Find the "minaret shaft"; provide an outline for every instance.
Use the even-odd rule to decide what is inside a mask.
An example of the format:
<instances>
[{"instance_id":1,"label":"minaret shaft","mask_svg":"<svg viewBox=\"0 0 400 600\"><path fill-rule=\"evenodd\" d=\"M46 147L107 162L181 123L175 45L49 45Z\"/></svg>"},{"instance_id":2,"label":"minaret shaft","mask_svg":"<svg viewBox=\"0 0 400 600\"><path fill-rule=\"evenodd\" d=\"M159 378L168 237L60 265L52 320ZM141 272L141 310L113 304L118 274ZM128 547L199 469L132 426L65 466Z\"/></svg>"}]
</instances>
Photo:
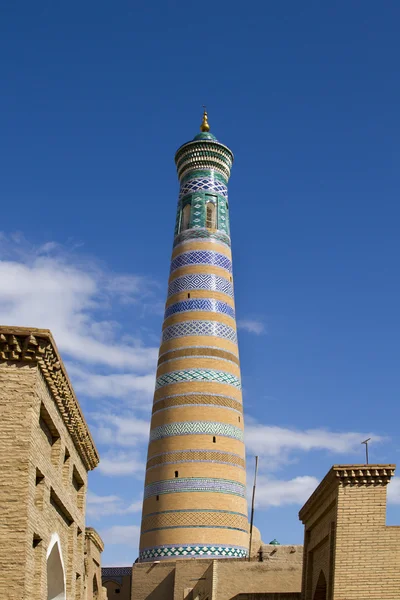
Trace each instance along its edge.
<instances>
[{"instance_id":1,"label":"minaret shaft","mask_svg":"<svg viewBox=\"0 0 400 600\"><path fill-rule=\"evenodd\" d=\"M181 558L242 557L247 555L248 533L241 383L234 303L227 186L233 159L231 151L215 139L203 125L208 122L205 114L201 133L178 150L175 157L180 185L173 251L157 372L149 444L144 496L139 560L144 561Z\"/></svg>"}]
</instances>

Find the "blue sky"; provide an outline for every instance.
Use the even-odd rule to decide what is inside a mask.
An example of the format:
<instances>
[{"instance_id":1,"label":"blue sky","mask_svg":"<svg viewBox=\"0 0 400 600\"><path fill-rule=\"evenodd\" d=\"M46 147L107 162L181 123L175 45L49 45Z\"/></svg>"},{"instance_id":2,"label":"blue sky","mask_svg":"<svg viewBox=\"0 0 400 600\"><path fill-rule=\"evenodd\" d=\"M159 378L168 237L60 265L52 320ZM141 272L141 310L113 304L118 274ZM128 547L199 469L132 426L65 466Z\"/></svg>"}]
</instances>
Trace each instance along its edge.
<instances>
[{"instance_id":1,"label":"blue sky","mask_svg":"<svg viewBox=\"0 0 400 600\"><path fill-rule=\"evenodd\" d=\"M395 463L399 456L399 280L400 86L398 74L400 5L396 2L238 2L76 2L0 0L1 93L0 98L1 162L0 323L50 328L53 332L100 451L103 463L91 476L87 522L97 528L106 542L104 565L130 564L136 557L143 473L156 359L168 273L178 187L173 159L175 149L198 132L202 104L207 103L212 131L235 152L235 162L230 183L231 222L247 433L249 471L252 475L254 454L261 455L256 521L265 542L302 543L302 530L296 512L332 463L363 462L362 440L371 435L370 461ZM400 484L396 478L390 486L388 523L400 523Z\"/></svg>"}]
</instances>

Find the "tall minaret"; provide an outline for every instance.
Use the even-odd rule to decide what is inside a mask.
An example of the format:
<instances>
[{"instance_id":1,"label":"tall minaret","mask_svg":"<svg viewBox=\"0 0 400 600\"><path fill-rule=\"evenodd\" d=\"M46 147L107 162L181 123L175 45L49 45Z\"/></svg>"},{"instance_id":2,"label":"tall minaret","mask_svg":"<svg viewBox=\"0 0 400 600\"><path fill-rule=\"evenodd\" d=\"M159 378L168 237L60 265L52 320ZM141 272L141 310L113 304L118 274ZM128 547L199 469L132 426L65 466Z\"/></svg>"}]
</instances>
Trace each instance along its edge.
<instances>
[{"instance_id":1,"label":"tall minaret","mask_svg":"<svg viewBox=\"0 0 400 600\"><path fill-rule=\"evenodd\" d=\"M243 417L239 359L234 304L227 185L233 160L233 153L211 134L205 111L200 134L179 148L175 156L180 188L167 298L159 357L151 425L143 505L139 561L184 558L214 558L245 557L248 552L248 522L245 486L245 451L243 439Z\"/></svg>"}]
</instances>

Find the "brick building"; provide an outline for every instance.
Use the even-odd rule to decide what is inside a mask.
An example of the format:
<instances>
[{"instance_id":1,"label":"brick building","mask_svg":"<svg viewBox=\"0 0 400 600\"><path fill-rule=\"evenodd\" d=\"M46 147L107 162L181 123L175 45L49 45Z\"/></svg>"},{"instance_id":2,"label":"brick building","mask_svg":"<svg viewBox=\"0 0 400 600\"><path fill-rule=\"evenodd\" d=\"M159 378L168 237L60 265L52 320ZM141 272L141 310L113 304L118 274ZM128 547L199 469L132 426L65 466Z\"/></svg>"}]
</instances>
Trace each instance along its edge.
<instances>
[{"instance_id":1,"label":"brick building","mask_svg":"<svg viewBox=\"0 0 400 600\"><path fill-rule=\"evenodd\" d=\"M133 565L131 600L231 600L241 594L248 596L260 594L267 600L274 598L273 594L279 593L281 598L300 600L302 565L302 546L283 546L263 545L263 558L262 563L256 555L251 560L245 559L183 559L167 561L156 561L150 565L146 562ZM114 597L109 594L109 599Z\"/></svg>"},{"instance_id":2,"label":"brick building","mask_svg":"<svg viewBox=\"0 0 400 600\"><path fill-rule=\"evenodd\" d=\"M90 600L105 597L101 586L100 557L103 546L100 538L94 530L85 530L85 505L88 471L96 467L99 457L63 364L50 331L15 327L0 327L0 408L2 417L0 431L0 467L2 478L0 493L1 518L0 523L0 598L10 600Z\"/></svg>"},{"instance_id":3,"label":"brick building","mask_svg":"<svg viewBox=\"0 0 400 600\"><path fill-rule=\"evenodd\" d=\"M132 567L102 567L102 578L103 586L106 588L108 596L108 600L131 600L132 574Z\"/></svg>"},{"instance_id":4,"label":"brick building","mask_svg":"<svg viewBox=\"0 0 400 600\"><path fill-rule=\"evenodd\" d=\"M386 501L387 485L394 474L395 465L391 464L376 465L334 465L300 511L299 516L305 526L304 557L302 587L302 600L393 600L400 597L400 526L386 526Z\"/></svg>"}]
</instances>

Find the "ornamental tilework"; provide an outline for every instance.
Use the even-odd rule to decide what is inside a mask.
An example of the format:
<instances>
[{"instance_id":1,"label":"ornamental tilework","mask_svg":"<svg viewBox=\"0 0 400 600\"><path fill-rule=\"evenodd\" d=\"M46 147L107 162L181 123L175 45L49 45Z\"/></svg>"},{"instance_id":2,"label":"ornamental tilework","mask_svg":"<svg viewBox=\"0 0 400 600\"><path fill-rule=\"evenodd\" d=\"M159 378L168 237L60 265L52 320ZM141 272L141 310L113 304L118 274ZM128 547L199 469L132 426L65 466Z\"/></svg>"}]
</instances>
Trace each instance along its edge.
<instances>
[{"instance_id":1,"label":"ornamental tilework","mask_svg":"<svg viewBox=\"0 0 400 600\"><path fill-rule=\"evenodd\" d=\"M209 170L194 170L196 171L192 171L180 179L181 185L191 179L195 178L210 177L211 175ZM217 180L226 186L227 184L227 179L223 177L220 173L214 172L213 171L212 176L215 180Z\"/></svg>"},{"instance_id":2,"label":"ornamental tilework","mask_svg":"<svg viewBox=\"0 0 400 600\"><path fill-rule=\"evenodd\" d=\"M206 221L205 204L204 200L201 196L191 197L191 211L190 228L200 228L206 226Z\"/></svg>"},{"instance_id":3,"label":"ornamental tilework","mask_svg":"<svg viewBox=\"0 0 400 600\"><path fill-rule=\"evenodd\" d=\"M220 357L233 363L239 366L239 357L231 352L226 351L210 346L187 346L177 349L171 349L159 356L158 365L160 365L173 359L181 357Z\"/></svg>"},{"instance_id":4,"label":"ornamental tilework","mask_svg":"<svg viewBox=\"0 0 400 600\"><path fill-rule=\"evenodd\" d=\"M221 173L227 179L229 179L231 166L233 161L233 155L227 148L218 143L212 142L206 143L202 141L195 144L185 145L178 150L175 156L175 161L179 179L186 176L189 173L198 170L202 170L215 171Z\"/></svg>"},{"instance_id":5,"label":"ornamental tilework","mask_svg":"<svg viewBox=\"0 0 400 600\"><path fill-rule=\"evenodd\" d=\"M241 468L245 468L245 460L237 454L215 450L205 450L197 449L195 450L179 450L168 452L151 457L147 462L147 470L151 469L158 466L166 464L173 464L185 462L205 462L225 464Z\"/></svg>"},{"instance_id":6,"label":"ornamental tilework","mask_svg":"<svg viewBox=\"0 0 400 600\"><path fill-rule=\"evenodd\" d=\"M171 282L168 288L168 298L177 293L199 289L202 290L218 291L226 294L233 298L233 284L223 277L212 274L189 274L177 278Z\"/></svg>"},{"instance_id":7,"label":"ornamental tilework","mask_svg":"<svg viewBox=\"0 0 400 600\"><path fill-rule=\"evenodd\" d=\"M237 335L235 330L227 325L214 321L195 320L193 321L185 321L174 324L164 329L162 336L162 343L170 340L176 338L188 336L213 336L226 339L236 344L237 342Z\"/></svg>"},{"instance_id":8,"label":"ornamental tilework","mask_svg":"<svg viewBox=\"0 0 400 600\"><path fill-rule=\"evenodd\" d=\"M190 545L169 545L159 546L152 548L147 548L140 551L138 559L142 562L151 562L157 559L170 559L170 557L180 557L185 556L189 557L206 558L210 557L215 558L244 558L248 556L248 550L244 547L220 545L211 545L194 544Z\"/></svg>"},{"instance_id":9,"label":"ornamental tilework","mask_svg":"<svg viewBox=\"0 0 400 600\"><path fill-rule=\"evenodd\" d=\"M187 369L183 370L174 371L164 374L157 378L156 383L156 390L166 385L186 382L191 381L199 381L226 384L232 386L237 389L241 389L240 379L234 375L226 372L209 369Z\"/></svg>"},{"instance_id":10,"label":"ornamental tilework","mask_svg":"<svg viewBox=\"0 0 400 600\"><path fill-rule=\"evenodd\" d=\"M200 191L212 191L223 196L224 198L228 198L228 193L227 186L220 181L208 176L204 176L202 177L195 177L190 179L181 185L179 196L180 199L187 194L196 192Z\"/></svg>"},{"instance_id":11,"label":"ornamental tilework","mask_svg":"<svg viewBox=\"0 0 400 600\"><path fill-rule=\"evenodd\" d=\"M203 421L189 421L187 422L178 422L161 425L151 430L150 435L150 441L160 440L166 437L185 435L216 435L224 437L227 437L243 441L243 430L235 426L219 422Z\"/></svg>"},{"instance_id":12,"label":"ornamental tilework","mask_svg":"<svg viewBox=\"0 0 400 600\"><path fill-rule=\"evenodd\" d=\"M232 264L230 254L228 184L233 158L231 151L208 133L200 133L192 141L180 147L175 156L180 188L173 246L165 320L158 364L162 366L156 381L153 409L157 421L150 433L144 499L139 561L144 562L182 558L244 558L249 554L246 546L230 544L246 544L248 529L245 485L241 483L245 475L240 370L233 299ZM212 202L213 209L207 213L207 202ZM173 477L176 468L183 477ZM193 420L192 407L197 414L197 420ZM182 510L182 497L188 508ZM221 409L215 417L213 408ZM216 535L221 542L214 545ZM214 436L220 443L211 443ZM196 543L201 534L202 543Z\"/></svg>"},{"instance_id":13,"label":"ornamental tilework","mask_svg":"<svg viewBox=\"0 0 400 600\"><path fill-rule=\"evenodd\" d=\"M221 243L228 247L231 247L230 239L228 235L221 232L215 231L213 232L205 228L195 230L191 229L182 232L175 236L173 246L174 248L182 243L189 242L194 240L197 241L201 240L209 242L215 241L213 242Z\"/></svg>"},{"instance_id":14,"label":"ornamental tilework","mask_svg":"<svg viewBox=\"0 0 400 600\"><path fill-rule=\"evenodd\" d=\"M181 181L181 185L190 179L192 179L196 177L198 178L205 177L209 177L211 176L210 171L192 171L180 179L180 183ZM219 173L216 172L216 171L212 173L212 177L225 185L227 185L228 181L224 176Z\"/></svg>"},{"instance_id":15,"label":"ornamental tilework","mask_svg":"<svg viewBox=\"0 0 400 600\"><path fill-rule=\"evenodd\" d=\"M122 577L127 575L131 575L132 571L132 566L128 566L130 567L101 567L102 577L106 578L109 577L113 578L114 577ZM122 580L121 583L122 585Z\"/></svg>"},{"instance_id":16,"label":"ornamental tilework","mask_svg":"<svg viewBox=\"0 0 400 600\"><path fill-rule=\"evenodd\" d=\"M178 255L171 263L170 273L183 266L198 265L206 265L219 267L224 269L231 273L232 273L232 264L229 258L224 255L214 251L197 250L193 251L189 251Z\"/></svg>"},{"instance_id":17,"label":"ornamental tilework","mask_svg":"<svg viewBox=\"0 0 400 600\"><path fill-rule=\"evenodd\" d=\"M224 302L213 299L205 299L199 298L190 300L178 302L167 307L165 313L164 320L172 315L183 312L199 311L210 312L214 312L228 315L235 320L235 310L228 304Z\"/></svg>"},{"instance_id":18,"label":"ornamental tilework","mask_svg":"<svg viewBox=\"0 0 400 600\"><path fill-rule=\"evenodd\" d=\"M229 234L229 212L224 202L218 202L218 228L228 234Z\"/></svg>"},{"instance_id":19,"label":"ornamental tilework","mask_svg":"<svg viewBox=\"0 0 400 600\"><path fill-rule=\"evenodd\" d=\"M193 510L173 510L156 513L143 516L142 530L142 534L157 529L184 528L194 528L198 527L217 528L222 528L238 530L248 533L248 520L247 515L231 511Z\"/></svg>"},{"instance_id":20,"label":"ornamental tilework","mask_svg":"<svg viewBox=\"0 0 400 600\"><path fill-rule=\"evenodd\" d=\"M214 478L190 477L192 478L177 478L169 480L165 480L151 483L145 486L144 495L144 499L157 495L176 493L182 493L209 492L234 495L245 498L245 485L236 481Z\"/></svg>"},{"instance_id":21,"label":"ornamental tilework","mask_svg":"<svg viewBox=\"0 0 400 600\"><path fill-rule=\"evenodd\" d=\"M153 406L153 413L175 407L176 406L181 406L197 404L205 406L210 405L224 408L228 408L236 411L242 413L242 404L237 400L227 396L216 394L208 394L204 393L200 394L196 393L186 393L188 394L168 396L155 402Z\"/></svg>"}]
</instances>

